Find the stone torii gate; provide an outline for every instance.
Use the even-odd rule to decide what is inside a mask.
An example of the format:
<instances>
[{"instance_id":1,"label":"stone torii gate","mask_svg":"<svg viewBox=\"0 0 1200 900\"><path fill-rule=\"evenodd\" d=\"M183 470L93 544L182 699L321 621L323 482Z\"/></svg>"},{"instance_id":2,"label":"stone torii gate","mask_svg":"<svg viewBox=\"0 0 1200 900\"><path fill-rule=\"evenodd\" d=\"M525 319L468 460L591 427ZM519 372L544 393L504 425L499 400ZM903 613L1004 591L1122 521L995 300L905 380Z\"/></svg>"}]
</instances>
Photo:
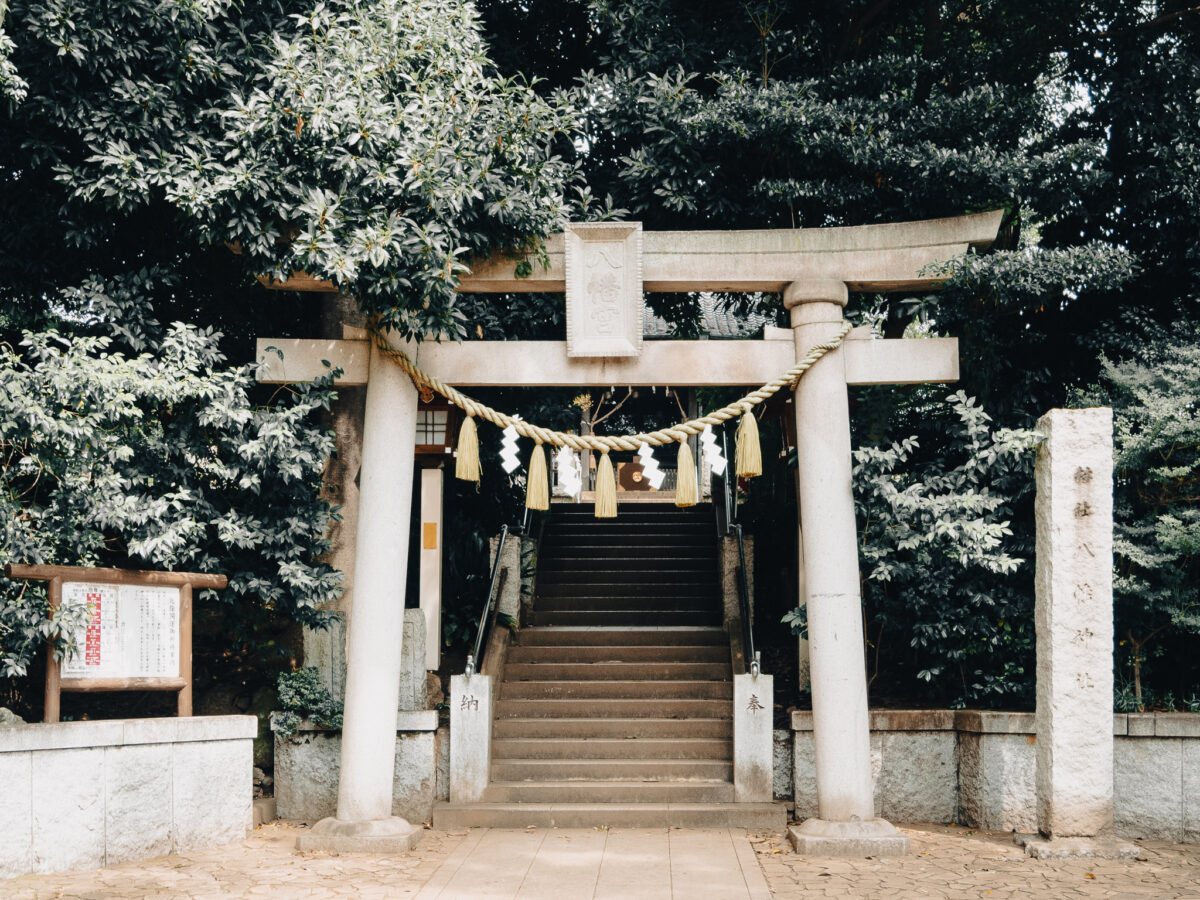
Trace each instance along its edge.
<instances>
[{"instance_id":1,"label":"stone torii gate","mask_svg":"<svg viewBox=\"0 0 1200 900\"><path fill-rule=\"evenodd\" d=\"M643 232L637 223L573 224L547 241L548 265L531 258L532 275L517 277L517 260L499 257L477 263L458 289L465 292L567 292L568 340L407 344L390 339L424 370L461 389L483 386L725 385L757 387L781 374L817 344L838 336L849 291L889 292L934 289L937 265L994 241L1003 213L996 211L948 219L827 229L713 232ZM819 816L798 828L802 853L885 855L907 852L907 838L874 813L856 526L851 483L851 447L847 386L954 381L959 376L956 339L877 340L857 329L842 346L819 360L795 386L802 577L799 602L807 605ZM305 838L304 848L381 851L410 848L420 833L391 814L395 732L418 394L407 376L362 333L337 341L259 339L260 380L274 384L309 380L328 371L326 363L342 369L341 384L367 384L354 564L355 599L349 622L344 722L337 816L319 823ZM774 328L757 341L642 341L642 291L781 291L793 334Z\"/></svg>"}]
</instances>

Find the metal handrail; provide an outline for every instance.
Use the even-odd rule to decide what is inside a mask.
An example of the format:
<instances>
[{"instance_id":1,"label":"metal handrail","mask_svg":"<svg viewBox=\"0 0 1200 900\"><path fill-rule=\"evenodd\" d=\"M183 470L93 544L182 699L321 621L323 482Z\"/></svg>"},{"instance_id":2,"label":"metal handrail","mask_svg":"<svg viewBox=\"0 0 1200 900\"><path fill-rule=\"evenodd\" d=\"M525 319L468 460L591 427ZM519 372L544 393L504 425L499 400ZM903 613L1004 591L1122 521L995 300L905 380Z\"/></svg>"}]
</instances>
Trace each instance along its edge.
<instances>
[{"instance_id":1,"label":"metal handrail","mask_svg":"<svg viewBox=\"0 0 1200 900\"><path fill-rule=\"evenodd\" d=\"M501 531L495 559L492 566L488 593L484 608L479 621L473 653L467 655L465 674L469 676L474 674L482 660L484 645L496 599L496 592L504 549L509 531L509 525L504 525Z\"/></svg>"},{"instance_id":2,"label":"metal handrail","mask_svg":"<svg viewBox=\"0 0 1200 900\"><path fill-rule=\"evenodd\" d=\"M723 428L721 434L722 451L728 463L725 476L710 475L710 487L713 480L719 481L722 487L720 504L714 495L718 532L720 537L736 536L739 562L737 577L743 636L743 650L749 663L748 669L753 676L760 674L761 658L754 645L743 533L742 525L736 521L737 513L736 497L732 485L736 475L730 476L730 469L734 464L729 456L726 434Z\"/></svg>"},{"instance_id":3,"label":"metal handrail","mask_svg":"<svg viewBox=\"0 0 1200 900\"><path fill-rule=\"evenodd\" d=\"M746 564L742 526L736 523L731 530L736 534L739 557L738 585L743 635L743 646L746 657L749 661L749 670L751 675L757 677L760 672L760 666L761 660L759 652L755 650L751 620L751 610L748 593L748 586L746 572Z\"/></svg>"}]
</instances>

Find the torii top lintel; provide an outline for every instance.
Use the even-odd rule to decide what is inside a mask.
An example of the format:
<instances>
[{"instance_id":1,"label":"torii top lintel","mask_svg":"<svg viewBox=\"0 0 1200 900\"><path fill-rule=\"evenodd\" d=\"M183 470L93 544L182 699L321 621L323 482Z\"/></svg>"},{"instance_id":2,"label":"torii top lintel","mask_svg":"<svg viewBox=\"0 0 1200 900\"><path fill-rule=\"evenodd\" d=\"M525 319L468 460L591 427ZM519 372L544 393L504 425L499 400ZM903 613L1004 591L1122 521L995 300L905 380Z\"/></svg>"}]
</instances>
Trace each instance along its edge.
<instances>
[{"instance_id":1,"label":"torii top lintel","mask_svg":"<svg viewBox=\"0 0 1200 900\"><path fill-rule=\"evenodd\" d=\"M642 234L642 287L651 292L729 291L778 292L791 282L831 278L845 283L851 291L892 292L935 288L941 279L932 269L974 248L985 248L995 240L1003 215L1002 209L970 215L921 221L825 228L725 231L650 231ZM564 234L554 234L546 240L548 267L536 256L499 255L473 262L457 289L462 292L553 292L566 290L567 270ZM517 276L517 266L525 260L532 266L529 276Z\"/></svg>"}]
</instances>

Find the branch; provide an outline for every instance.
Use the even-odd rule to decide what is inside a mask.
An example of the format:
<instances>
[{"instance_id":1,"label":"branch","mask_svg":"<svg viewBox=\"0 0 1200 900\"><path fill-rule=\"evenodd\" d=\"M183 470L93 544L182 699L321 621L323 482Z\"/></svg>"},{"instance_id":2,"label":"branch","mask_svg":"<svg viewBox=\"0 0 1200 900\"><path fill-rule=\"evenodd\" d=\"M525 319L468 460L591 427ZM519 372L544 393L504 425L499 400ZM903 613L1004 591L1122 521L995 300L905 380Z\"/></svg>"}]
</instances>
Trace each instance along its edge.
<instances>
[{"instance_id":1,"label":"branch","mask_svg":"<svg viewBox=\"0 0 1200 900\"><path fill-rule=\"evenodd\" d=\"M1162 15L1127 29L1104 32L1096 35L1100 37L1126 37L1144 30L1162 27L1183 17L1200 13L1200 6L1193 7Z\"/></svg>"}]
</instances>

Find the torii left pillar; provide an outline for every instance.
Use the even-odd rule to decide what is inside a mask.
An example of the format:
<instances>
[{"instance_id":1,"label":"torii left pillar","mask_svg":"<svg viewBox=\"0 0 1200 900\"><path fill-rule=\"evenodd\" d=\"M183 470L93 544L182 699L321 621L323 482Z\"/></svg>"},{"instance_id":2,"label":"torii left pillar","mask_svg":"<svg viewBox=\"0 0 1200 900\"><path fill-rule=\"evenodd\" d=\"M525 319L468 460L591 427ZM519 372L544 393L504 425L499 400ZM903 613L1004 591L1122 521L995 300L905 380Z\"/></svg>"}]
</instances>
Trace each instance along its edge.
<instances>
[{"instance_id":1,"label":"torii left pillar","mask_svg":"<svg viewBox=\"0 0 1200 900\"><path fill-rule=\"evenodd\" d=\"M417 393L407 375L371 343L365 407L355 562L355 589L348 630L347 671L337 811L336 817L324 819L296 841L298 850L389 853L413 849L423 832L392 812L392 805L405 588L413 480Z\"/></svg>"},{"instance_id":2,"label":"torii left pillar","mask_svg":"<svg viewBox=\"0 0 1200 900\"><path fill-rule=\"evenodd\" d=\"M875 816L871 770L869 724L856 527L851 478L851 439L844 351L841 347L822 356L796 384L794 398L796 415L798 476L804 585L800 592L807 605L818 815L788 830L797 852L807 856L892 856L908 854L909 840L890 823ZM814 346L836 337L844 325L842 311L848 300L847 285L837 280L794 282L784 290L784 305L790 312L797 358L801 358Z\"/></svg>"}]
</instances>

